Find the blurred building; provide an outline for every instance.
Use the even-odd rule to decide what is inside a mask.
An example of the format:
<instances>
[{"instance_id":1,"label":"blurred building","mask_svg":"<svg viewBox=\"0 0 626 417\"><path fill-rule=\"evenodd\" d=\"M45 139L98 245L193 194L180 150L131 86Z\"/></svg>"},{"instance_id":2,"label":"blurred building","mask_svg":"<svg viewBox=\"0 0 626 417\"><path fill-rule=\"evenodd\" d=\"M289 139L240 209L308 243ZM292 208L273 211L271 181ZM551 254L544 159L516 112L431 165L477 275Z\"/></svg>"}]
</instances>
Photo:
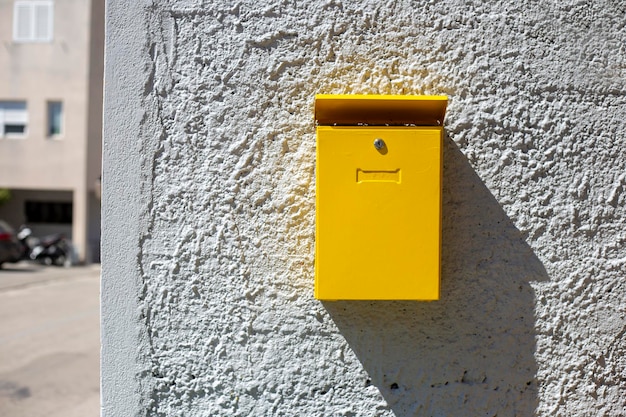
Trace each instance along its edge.
<instances>
[{"instance_id":1,"label":"blurred building","mask_svg":"<svg viewBox=\"0 0 626 417\"><path fill-rule=\"evenodd\" d=\"M17 227L21 224L29 224L36 236L62 231L70 236L78 251L80 259L88 262L99 261L100 219L99 182L101 167L102 93L104 19L104 0L0 0L0 188L11 188L12 200L0 208L0 217Z\"/></svg>"}]
</instances>

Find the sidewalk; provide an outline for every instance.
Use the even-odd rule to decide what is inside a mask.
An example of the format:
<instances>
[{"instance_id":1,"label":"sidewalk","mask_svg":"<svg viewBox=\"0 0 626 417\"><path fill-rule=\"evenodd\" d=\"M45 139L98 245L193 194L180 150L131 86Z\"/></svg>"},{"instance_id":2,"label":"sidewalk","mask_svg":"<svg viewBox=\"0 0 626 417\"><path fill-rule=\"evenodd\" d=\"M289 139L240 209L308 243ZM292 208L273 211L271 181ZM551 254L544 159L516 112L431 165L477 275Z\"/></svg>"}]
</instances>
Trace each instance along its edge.
<instances>
[{"instance_id":1,"label":"sidewalk","mask_svg":"<svg viewBox=\"0 0 626 417\"><path fill-rule=\"evenodd\" d=\"M0 292L9 289L14 289L44 282L70 279L87 275L90 276L99 276L100 272L100 264L94 264L87 266L77 266L69 268L50 266L46 266L36 263L23 261L18 263L5 263L0 270Z\"/></svg>"},{"instance_id":2,"label":"sidewalk","mask_svg":"<svg viewBox=\"0 0 626 417\"><path fill-rule=\"evenodd\" d=\"M7 264L0 272L0 416L23 417L96 417L100 414L99 393L99 358L100 348L99 325L99 265L84 267L62 268L21 263L16 265Z\"/></svg>"}]
</instances>

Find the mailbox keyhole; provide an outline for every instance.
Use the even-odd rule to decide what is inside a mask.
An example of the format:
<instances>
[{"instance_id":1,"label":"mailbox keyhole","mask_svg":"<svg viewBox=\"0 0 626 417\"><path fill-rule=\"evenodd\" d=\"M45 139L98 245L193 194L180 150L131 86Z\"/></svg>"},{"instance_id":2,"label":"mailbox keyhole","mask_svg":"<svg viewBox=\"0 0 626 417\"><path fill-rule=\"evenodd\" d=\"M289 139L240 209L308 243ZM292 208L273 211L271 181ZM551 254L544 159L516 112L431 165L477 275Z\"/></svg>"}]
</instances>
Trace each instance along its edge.
<instances>
[{"instance_id":1,"label":"mailbox keyhole","mask_svg":"<svg viewBox=\"0 0 626 417\"><path fill-rule=\"evenodd\" d=\"M379 151L379 152L384 155L388 152L386 144L383 139L379 138L378 138L374 140L374 145L375 149Z\"/></svg>"}]
</instances>

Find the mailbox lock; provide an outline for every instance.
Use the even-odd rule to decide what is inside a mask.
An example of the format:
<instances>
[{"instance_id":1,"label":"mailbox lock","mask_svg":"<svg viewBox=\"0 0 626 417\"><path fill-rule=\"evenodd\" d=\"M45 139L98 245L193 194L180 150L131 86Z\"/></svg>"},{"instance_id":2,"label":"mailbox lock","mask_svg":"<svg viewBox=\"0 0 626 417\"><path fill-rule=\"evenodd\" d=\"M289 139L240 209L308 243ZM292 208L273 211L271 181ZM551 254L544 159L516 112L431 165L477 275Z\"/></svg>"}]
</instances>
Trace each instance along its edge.
<instances>
[{"instance_id":1,"label":"mailbox lock","mask_svg":"<svg viewBox=\"0 0 626 417\"><path fill-rule=\"evenodd\" d=\"M385 143L382 138L377 138L376 140L375 138L374 145L375 149L380 150L384 148L385 144Z\"/></svg>"}]
</instances>

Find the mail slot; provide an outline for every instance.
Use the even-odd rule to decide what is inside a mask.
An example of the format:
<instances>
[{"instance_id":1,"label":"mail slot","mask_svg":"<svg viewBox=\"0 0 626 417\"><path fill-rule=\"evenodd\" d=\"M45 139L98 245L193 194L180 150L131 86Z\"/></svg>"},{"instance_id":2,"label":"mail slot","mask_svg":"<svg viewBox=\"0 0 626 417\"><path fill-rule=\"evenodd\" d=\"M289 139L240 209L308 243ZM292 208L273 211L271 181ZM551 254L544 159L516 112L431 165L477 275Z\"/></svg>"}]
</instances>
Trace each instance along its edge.
<instances>
[{"instance_id":1,"label":"mail slot","mask_svg":"<svg viewBox=\"0 0 626 417\"><path fill-rule=\"evenodd\" d=\"M447 102L446 96L323 95L316 95L315 100L316 138L316 225L315 298L323 300L439 300L440 278L442 153L443 123Z\"/></svg>"}]
</instances>

